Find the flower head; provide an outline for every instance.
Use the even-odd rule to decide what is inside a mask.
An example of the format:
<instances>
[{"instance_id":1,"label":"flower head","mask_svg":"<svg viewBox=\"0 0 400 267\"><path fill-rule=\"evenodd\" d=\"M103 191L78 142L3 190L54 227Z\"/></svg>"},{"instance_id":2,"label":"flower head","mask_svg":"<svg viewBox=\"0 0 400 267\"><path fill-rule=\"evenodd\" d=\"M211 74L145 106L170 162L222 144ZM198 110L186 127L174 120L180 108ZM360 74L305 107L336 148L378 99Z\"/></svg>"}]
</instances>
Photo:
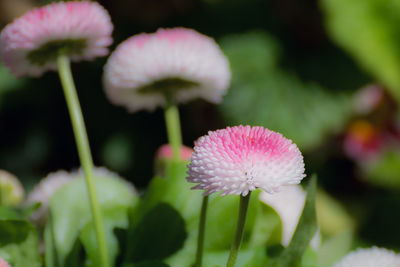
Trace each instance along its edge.
<instances>
[{"instance_id":1,"label":"flower head","mask_svg":"<svg viewBox=\"0 0 400 267\"><path fill-rule=\"evenodd\" d=\"M21 183L16 176L6 171L2 170L0 170L0 194L1 196L0 201L0 205L3 206L15 206L22 202L24 197L24 189Z\"/></svg>"},{"instance_id":2,"label":"flower head","mask_svg":"<svg viewBox=\"0 0 400 267\"><path fill-rule=\"evenodd\" d=\"M162 177L166 177L166 171L168 168L169 163L171 162L173 158L173 154L172 147L168 144L164 144L157 150L156 155L154 159L154 172L157 176ZM180 157L182 161L188 161L192 155L193 149L189 147L182 145L180 151Z\"/></svg>"},{"instance_id":3,"label":"flower head","mask_svg":"<svg viewBox=\"0 0 400 267\"><path fill-rule=\"evenodd\" d=\"M157 150L156 155L156 160L171 160L173 156L173 154L171 146L168 144L164 144ZM186 161L187 160L191 157L193 150L192 148L186 146L182 146L180 151L181 155L181 159Z\"/></svg>"},{"instance_id":4,"label":"flower head","mask_svg":"<svg viewBox=\"0 0 400 267\"><path fill-rule=\"evenodd\" d=\"M38 8L32 10L5 27L0 36L0 43L2 59L5 65L17 76L39 76L48 70L56 70L56 59L58 55L63 54L68 56L74 61L85 60L89 60L99 56L105 56L108 52L107 46L112 43L111 35L113 27L110 17L107 11L96 2L86 1L71 1L54 3Z\"/></svg>"},{"instance_id":5,"label":"flower head","mask_svg":"<svg viewBox=\"0 0 400 267\"><path fill-rule=\"evenodd\" d=\"M284 185L297 184L305 177L303 157L295 144L290 140L285 138L280 134L261 127L239 126L235 126L220 130L210 132L196 141L189 168L187 181L199 184L192 189L205 189L205 195L220 191L223 191L221 195L234 194L246 196L250 191L260 188L267 192L271 193L279 191L280 187Z\"/></svg>"},{"instance_id":6,"label":"flower head","mask_svg":"<svg viewBox=\"0 0 400 267\"><path fill-rule=\"evenodd\" d=\"M351 123L344 137L343 144L344 152L351 158L361 162L366 161L370 162L373 159L378 157L384 145L385 141L385 136L378 128L368 121L359 119Z\"/></svg>"},{"instance_id":7,"label":"flower head","mask_svg":"<svg viewBox=\"0 0 400 267\"><path fill-rule=\"evenodd\" d=\"M354 100L353 107L356 112L360 114L365 115L371 112L379 107L384 102L385 98L385 92L383 87L377 84L371 84L367 86L360 89L354 96Z\"/></svg>"},{"instance_id":8,"label":"flower head","mask_svg":"<svg viewBox=\"0 0 400 267\"><path fill-rule=\"evenodd\" d=\"M374 247L366 249L359 249L350 253L334 265L334 267L393 267L400 266L400 255L390 250L383 248Z\"/></svg>"},{"instance_id":9,"label":"flower head","mask_svg":"<svg viewBox=\"0 0 400 267\"><path fill-rule=\"evenodd\" d=\"M265 203L271 207L277 212L281 219L282 225L282 238L281 242L284 247L288 246L296 229L298 223L305 203L306 194L300 185L292 185L288 186L283 186L281 191L275 194L269 194L263 191L260 195L260 200ZM320 244L320 236L319 231L317 231L310 243L313 249L317 249Z\"/></svg>"},{"instance_id":10,"label":"flower head","mask_svg":"<svg viewBox=\"0 0 400 267\"><path fill-rule=\"evenodd\" d=\"M4 259L0 257L0 267L11 267Z\"/></svg>"},{"instance_id":11,"label":"flower head","mask_svg":"<svg viewBox=\"0 0 400 267\"><path fill-rule=\"evenodd\" d=\"M143 33L132 37L120 44L110 57L104 69L104 83L106 94L114 104L123 106L132 112L142 109L153 110L159 106L165 106L168 97L175 102L185 102L198 97L214 103L220 102L229 85L231 76L228 61L214 40L191 29L179 28L160 29L155 33L149 34Z\"/></svg>"}]
</instances>

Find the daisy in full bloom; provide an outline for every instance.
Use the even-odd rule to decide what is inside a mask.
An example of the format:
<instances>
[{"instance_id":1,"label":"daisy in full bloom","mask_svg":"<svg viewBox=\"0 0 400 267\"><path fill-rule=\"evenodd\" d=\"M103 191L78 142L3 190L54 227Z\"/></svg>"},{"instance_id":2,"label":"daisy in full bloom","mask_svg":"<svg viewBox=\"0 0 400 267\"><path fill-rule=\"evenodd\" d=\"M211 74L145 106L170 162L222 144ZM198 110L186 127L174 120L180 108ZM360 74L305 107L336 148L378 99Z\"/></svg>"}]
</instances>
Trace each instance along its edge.
<instances>
[{"instance_id":1,"label":"daisy in full bloom","mask_svg":"<svg viewBox=\"0 0 400 267\"><path fill-rule=\"evenodd\" d=\"M67 56L73 61L86 60L90 60L108 53L107 47L112 43L111 35L113 28L109 14L103 7L96 2L87 1L56 2L36 9L31 10L5 27L0 36L1 57L6 67L8 67L13 74L19 77L27 75L30 76L39 76L49 70L57 70L56 58L61 54Z\"/></svg>"},{"instance_id":2,"label":"daisy in full bloom","mask_svg":"<svg viewBox=\"0 0 400 267\"><path fill-rule=\"evenodd\" d=\"M214 40L192 29L180 28L160 29L156 32L150 34L144 33L133 36L120 44L110 57L104 69L104 84L106 93L111 102L117 105L123 106L132 112L142 109L151 111L160 106L166 106L167 102L171 101L175 104L188 101L194 98L202 98L213 103L219 103L228 88L231 76L228 61Z\"/></svg>"},{"instance_id":3,"label":"daisy in full bloom","mask_svg":"<svg viewBox=\"0 0 400 267\"><path fill-rule=\"evenodd\" d=\"M220 191L222 191L221 195L234 194L245 196L251 191L260 188L269 193L278 192L282 186L286 185L297 184L305 177L303 157L296 145L291 140L287 139L280 134L262 127L236 126L221 130L211 131L207 135L202 137L195 142L194 151L190 160L187 181L199 184L192 188L201 189L205 190L205 195Z\"/></svg>"},{"instance_id":4,"label":"daisy in full bloom","mask_svg":"<svg viewBox=\"0 0 400 267\"><path fill-rule=\"evenodd\" d=\"M334 267L394 267L400 267L400 255L390 250L383 248L373 247L366 249L358 249L352 252L347 255L333 266Z\"/></svg>"},{"instance_id":5,"label":"daisy in full bloom","mask_svg":"<svg viewBox=\"0 0 400 267\"><path fill-rule=\"evenodd\" d=\"M187 181L198 184L191 189L205 189L200 218L205 218L206 205L209 194L222 191L221 195L235 194L240 196L239 214L236 230L227 264L227 266L234 266L240 249L251 191L259 188L269 193L278 192L282 186L297 184L305 177L303 157L296 145L290 140L277 133L259 126L252 127L240 125L210 132L206 135L199 138L195 143L194 149L188 166ZM200 231L205 226L204 219L198 224L203 226L199 231L199 236L204 234ZM203 250L199 246L198 251Z\"/></svg>"},{"instance_id":6,"label":"daisy in full bloom","mask_svg":"<svg viewBox=\"0 0 400 267\"><path fill-rule=\"evenodd\" d=\"M260 200L265 203L271 207L277 212L281 219L282 225L282 238L281 242L284 247L288 246L292 238L295 231L301 215L302 211L304 207L306 197L306 193L300 185L292 185L288 186L282 186L281 191L275 194L269 194L263 191L260 195ZM314 250L317 250L320 244L320 235L318 230L314 236L310 243L310 244Z\"/></svg>"}]
</instances>

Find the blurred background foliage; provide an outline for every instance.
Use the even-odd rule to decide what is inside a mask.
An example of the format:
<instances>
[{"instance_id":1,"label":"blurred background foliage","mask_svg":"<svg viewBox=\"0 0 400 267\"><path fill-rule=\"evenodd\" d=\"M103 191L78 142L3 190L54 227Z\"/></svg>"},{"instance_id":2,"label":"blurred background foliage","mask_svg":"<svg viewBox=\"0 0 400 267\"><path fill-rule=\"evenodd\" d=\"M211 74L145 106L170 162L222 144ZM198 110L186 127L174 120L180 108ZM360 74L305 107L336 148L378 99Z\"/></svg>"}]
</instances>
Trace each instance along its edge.
<instances>
[{"instance_id":1,"label":"blurred background foliage","mask_svg":"<svg viewBox=\"0 0 400 267\"><path fill-rule=\"evenodd\" d=\"M222 104L217 106L199 100L180 107L184 143L191 147L195 139L211 130L237 124L261 125L282 133L298 144L305 156L307 173L318 173L320 186L323 190L317 199L321 210L332 209L332 214L322 214L318 219L334 226L321 231L331 237L321 251L331 251L332 246L378 245L400 250L400 215L396 211L400 209L400 170L399 113L396 99L400 101L400 3L392 0L163 0L104 0L99 2L109 10L115 26L113 50L117 44L136 33L154 31L158 28L179 26L190 27L215 38L229 58L233 75L232 84ZM69 119L57 75L49 72L39 79L15 79L0 65L0 167L17 175L28 189L47 173L62 169L70 170L79 166ZM140 112L129 115L124 109L110 105L104 94L101 82L102 68L107 58L102 58L92 62L74 64L73 69L96 165L108 167L130 180L140 189L145 188L153 174L153 159L156 149L166 142L163 114L159 109L155 113ZM0 0L0 28L33 6L51 2L44 0ZM358 233L355 241L339 231L344 229ZM342 229L336 230L336 225L344 225Z\"/></svg>"}]
</instances>

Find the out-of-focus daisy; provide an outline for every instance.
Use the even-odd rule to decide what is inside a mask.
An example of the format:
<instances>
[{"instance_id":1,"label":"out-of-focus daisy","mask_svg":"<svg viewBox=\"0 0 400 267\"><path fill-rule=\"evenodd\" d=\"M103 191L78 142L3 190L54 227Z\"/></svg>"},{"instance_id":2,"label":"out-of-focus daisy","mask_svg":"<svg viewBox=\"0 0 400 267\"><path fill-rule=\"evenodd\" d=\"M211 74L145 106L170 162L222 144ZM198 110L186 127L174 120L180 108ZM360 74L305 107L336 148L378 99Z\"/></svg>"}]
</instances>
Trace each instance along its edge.
<instances>
[{"instance_id":1,"label":"out-of-focus daisy","mask_svg":"<svg viewBox=\"0 0 400 267\"><path fill-rule=\"evenodd\" d=\"M40 181L32 190L29 194L27 198L27 204L41 203L41 205L31 216L31 220L39 225L44 225L45 221L46 222L50 199L58 190L72 181L77 178L83 178L84 174L82 170L80 170L69 172L62 170L52 173L51 173ZM93 170L94 177L112 177L118 179L126 181L117 174L110 171L102 167L98 167ZM127 186L132 187L132 192L136 194L136 189L130 183L126 182Z\"/></svg>"},{"instance_id":2,"label":"out-of-focus daisy","mask_svg":"<svg viewBox=\"0 0 400 267\"><path fill-rule=\"evenodd\" d=\"M355 94L354 99L354 109L357 113L362 114L364 115L369 113L375 109L381 104L384 102L385 96L385 92L383 87L377 84L372 84L362 88Z\"/></svg>"},{"instance_id":3,"label":"out-of-focus daisy","mask_svg":"<svg viewBox=\"0 0 400 267\"><path fill-rule=\"evenodd\" d=\"M365 120L357 120L350 125L345 135L343 144L344 152L350 157L356 160L363 161L372 159L378 155L381 150L385 140L380 130L371 123Z\"/></svg>"},{"instance_id":4,"label":"out-of-focus daisy","mask_svg":"<svg viewBox=\"0 0 400 267\"><path fill-rule=\"evenodd\" d=\"M154 161L154 173L159 176L161 177L165 177L168 164L172 162L173 160L173 151L171 145L167 144L164 144L157 150ZM180 160L183 161L188 161L192 155L193 149L189 147L185 146L181 146L180 151Z\"/></svg>"},{"instance_id":5,"label":"out-of-focus daisy","mask_svg":"<svg viewBox=\"0 0 400 267\"><path fill-rule=\"evenodd\" d=\"M281 187L281 191L275 194L269 194L263 191L260 195L260 200L273 208L277 212L281 219L282 225L282 238L281 242L284 247L288 246L296 229L298 223L305 203L306 194L300 185L293 185L289 186L285 186ZM320 243L320 236L319 231L317 231L310 243L313 249L315 250L319 247Z\"/></svg>"},{"instance_id":6,"label":"out-of-focus daisy","mask_svg":"<svg viewBox=\"0 0 400 267\"><path fill-rule=\"evenodd\" d=\"M47 216L48 208L50 199L57 191L77 176L73 174L63 170L51 173L40 181L32 190L29 194L27 198L27 204L32 204L40 202L41 206L31 215L31 219L36 223L41 225L45 223Z\"/></svg>"},{"instance_id":7,"label":"out-of-focus daisy","mask_svg":"<svg viewBox=\"0 0 400 267\"><path fill-rule=\"evenodd\" d=\"M56 70L57 66L56 62L57 58L60 54L68 56L73 61L86 60L90 60L96 57L105 55L109 52L107 48L112 42L111 34L113 27L109 14L103 7L96 2L88 1L55 2L37 9L31 10L5 27L1 34L0 39L1 55L5 66L9 68L12 73L19 77L27 75L30 76L39 76L48 70Z\"/></svg>"},{"instance_id":8,"label":"out-of-focus daisy","mask_svg":"<svg viewBox=\"0 0 400 267\"><path fill-rule=\"evenodd\" d=\"M16 176L4 170L0 170L0 205L5 206L15 206L22 202L22 201L24 197L24 189L21 183Z\"/></svg>"},{"instance_id":9,"label":"out-of-focus daisy","mask_svg":"<svg viewBox=\"0 0 400 267\"><path fill-rule=\"evenodd\" d=\"M164 144L157 150L156 155L156 160L171 160L173 155L172 154L172 149L170 145L168 144ZM180 152L181 159L184 161L189 160L192 154L193 150L192 148L186 146L182 146Z\"/></svg>"},{"instance_id":10,"label":"out-of-focus daisy","mask_svg":"<svg viewBox=\"0 0 400 267\"><path fill-rule=\"evenodd\" d=\"M214 40L191 29L181 28L161 29L151 34L143 33L132 37L120 44L110 57L104 69L104 84L106 93L112 103L126 107L129 111L134 112L141 109L152 111L159 106L165 106L168 101L175 103L186 102L195 98L201 98L214 103L220 102L229 85L231 76L228 61Z\"/></svg>"},{"instance_id":11,"label":"out-of-focus daisy","mask_svg":"<svg viewBox=\"0 0 400 267\"><path fill-rule=\"evenodd\" d=\"M400 255L390 250L383 248L373 247L366 249L359 249L350 253L334 265L334 267L400 267Z\"/></svg>"},{"instance_id":12,"label":"out-of-focus daisy","mask_svg":"<svg viewBox=\"0 0 400 267\"><path fill-rule=\"evenodd\" d=\"M191 158L191 163L188 167L188 181L199 184L192 188L205 190L205 195L220 191L222 191L221 195L234 194L246 196L250 191L260 188L269 193L278 192L283 185L298 184L305 177L303 157L296 145L291 140L287 139L280 134L261 127L238 126L221 130L211 131L207 135L200 138L195 142L194 151Z\"/></svg>"}]
</instances>

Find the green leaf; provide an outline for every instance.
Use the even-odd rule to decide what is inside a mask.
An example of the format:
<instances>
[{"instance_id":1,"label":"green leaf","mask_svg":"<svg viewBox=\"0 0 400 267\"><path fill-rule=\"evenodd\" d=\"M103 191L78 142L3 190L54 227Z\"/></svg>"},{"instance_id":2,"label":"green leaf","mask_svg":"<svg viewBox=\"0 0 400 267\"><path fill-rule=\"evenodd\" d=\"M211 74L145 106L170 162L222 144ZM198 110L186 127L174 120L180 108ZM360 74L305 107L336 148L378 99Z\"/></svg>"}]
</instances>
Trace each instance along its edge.
<instances>
[{"instance_id":1,"label":"green leaf","mask_svg":"<svg viewBox=\"0 0 400 267\"><path fill-rule=\"evenodd\" d=\"M201 190L193 190L189 189L194 185L186 181L187 162L183 162L175 163L171 162L167 165L166 178L157 177L153 178L149 185L147 192L139 208L134 211L135 221L139 221L141 217L158 204L162 202L169 204L177 210L185 220L187 222L197 220L201 206L202 199Z\"/></svg>"},{"instance_id":2,"label":"green leaf","mask_svg":"<svg viewBox=\"0 0 400 267\"><path fill-rule=\"evenodd\" d=\"M151 182L147 192L139 207L131 212L130 219L130 230L128 234L128 240L134 238L133 230L143 216L147 213L159 203L167 203L176 209L181 215L186 223L186 228L188 235L183 248L165 261L172 266L190 266L193 262L196 249L197 235L202 196L200 190L189 190L193 185L185 180L187 167L185 162L176 165L170 164L168 166L165 178L154 178ZM224 250L229 251L236 227L236 221L239 205L239 198L236 196L226 196L222 197L215 194L211 194L209 201L206 224L206 231L205 244L206 254ZM255 191L251 198L250 203L242 247L245 248L265 246L271 238L280 243L280 220L277 214L258 199L259 191Z\"/></svg>"},{"instance_id":3,"label":"green leaf","mask_svg":"<svg viewBox=\"0 0 400 267\"><path fill-rule=\"evenodd\" d=\"M318 261L318 255L311 246L308 246L302 257L300 266L303 267L317 267Z\"/></svg>"},{"instance_id":4,"label":"green leaf","mask_svg":"<svg viewBox=\"0 0 400 267\"><path fill-rule=\"evenodd\" d=\"M0 220L23 220L23 216L15 210L14 209L2 206L0 206Z\"/></svg>"},{"instance_id":5,"label":"green leaf","mask_svg":"<svg viewBox=\"0 0 400 267\"><path fill-rule=\"evenodd\" d=\"M45 253L45 259L44 257L46 267L57 267L59 266L57 258L57 254L56 249L54 243L54 239L53 224L51 216L48 216L48 220L44 231L44 235Z\"/></svg>"},{"instance_id":6,"label":"green leaf","mask_svg":"<svg viewBox=\"0 0 400 267\"><path fill-rule=\"evenodd\" d=\"M131 261L135 262L146 260L161 260L169 256L181 248L187 236L185 228L185 223L181 215L170 205L165 203L161 203L157 205L145 215L137 225L130 238L128 245L128 251L129 253L127 261Z\"/></svg>"},{"instance_id":7,"label":"green leaf","mask_svg":"<svg viewBox=\"0 0 400 267\"><path fill-rule=\"evenodd\" d=\"M4 246L11 243L18 243L23 242L34 228L24 217L22 214L10 208L7 208L0 205L0 246Z\"/></svg>"},{"instance_id":8,"label":"green leaf","mask_svg":"<svg viewBox=\"0 0 400 267\"><path fill-rule=\"evenodd\" d=\"M331 267L334 263L338 261L342 258L350 251L353 239L353 233L350 229L349 231L345 231L332 237L324 242L322 246L318 250L318 267Z\"/></svg>"},{"instance_id":9,"label":"green leaf","mask_svg":"<svg viewBox=\"0 0 400 267\"><path fill-rule=\"evenodd\" d=\"M396 98L400 101L400 40L399 36L400 16L400 2L391 0L321 0L321 5L326 17L326 24L332 39L354 57L357 62L366 70L382 83L386 85Z\"/></svg>"},{"instance_id":10,"label":"green leaf","mask_svg":"<svg viewBox=\"0 0 400 267\"><path fill-rule=\"evenodd\" d=\"M236 266L251 267L266 267L267 257L264 248L258 248L250 250L242 249L240 250L236 264ZM221 252L213 252L207 253L204 257L204 267L213 267L217 265L224 266L226 265L227 260L229 256L229 249Z\"/></svg>"},{"instance_id":11,"label":"green leaf","mask_svg":"<svg viewBox=\"0 0 400 267\"><path fill-rule=\"evenodd\" d=\"M292 267L301 266L302 259L304 254L309 246L311 240L317 230L316 214L315 207L315 203L317 184L317 180L316 175L313 175L309 183L307 190L307 195L303 211L299 221L298 225L290 243L287 248L285 248L277 261L276 267Z\"/></svg>"},{"instance_id":12,"label":"green leaf","mask_svg":"<svg viewBox=\"0 0 400 267\"><path fill-rule=\"evenodd\" d=\"M131 266L134 267L168 267L170 266L160 261L155 261L151 260L153 261L147 261L136 263L133 265Z\"/></svg>"},{"instance_id":13,"label":"green leaf","mask_svg":"<svg viewBox=\"0 0 400 267\"><path fill-rule=\"evenodd\" d=\"M190 235L197 235L198 226L202 197L200 190L191 190L190 188L194 185L186 181L187 163L183 162L181 163L168 165L166 178L155 178L151 181L148 191L141 204L139 209L132 213L132 221L139 221L145 211L147 212L158 203L168 203L180 213L186 222L186 228ZM207 214L205 245L206 249L213 250L229 249L236 229L236 218L239 206L239 198L233 195L221 197L216 194L210 195ZM258 200L259 190L253 194L250 202L243 242L243 246L246 246L252 235L255 222L262 219L256 215L261 211L261 202ZM265 243L269 236L267 233L265 236L260 235L259 240L263 239ZM191 242L196 242L194 238L190 238ZM267 222L263 220L267 224L276 222ZM134 229L134 224L129 227Z\"/></svg>"},{"instance_id":14,"label":"green leaf","mask_svg":"<svg viewBox=\"0 0 400 267\"><path fill-rule=\"evenodd\" d=\"M214 194L210 196L207 213L205 240L205 249L210 251L230 249L233 238L235 234L238 214L240 197L236 195L218 196ZM259 197L260 191L258 190L251 195L244 232L243 236L242 247L246 247L253 233L256 220L261 204ZM189 229L193 229L193 231L197 231L198 225L198 221L195 221ZM268 239L268 235L263 237L261 232L259 238L264 240Z\"/></svg>"},{"instance_id":15,"label":"green leaf","mask_svg":"<svg viewBox=\"0 0 400 267\"><path fill-rule=\"evenodd\" d=\"M22 207L20 210L20 215L27 219L31 216L30 215L38 209L39 209L42 204L39 202L31 205Z\"/></svg>"},{"instance_id":16,"label":"green leaf","mask_svg":"<svg viewBox=\"0 0 400 267\"><path fill-rule=\"evenodd\" d=\"M249 243L249 247L265 246L266 243L271 244L280 244L282 236L282 225L280 217L278 213L272 208L263 202L259 201L260 202L259 209L257 213L257 217L254 225L252 230L252 234Z\"/></svg>"},{"instance_id":17,"label":"green leaf","mask_svg":"<svg viewBox=\"0 0 400 267\"><path fill-rule=\"evenodd\" d=\"M258 248L246 249L242 249L240 250L236 264L236 266L245 267L263 267L267 266L268 257L267 256L264 247L256 247ZM208 251L204 254L203 259L203 267L208 267L225 266L229 256L230 250L220 250L218 251ZM177 266L188 267L193 265L195 255L185 247L180 253L171 258L165 261L171 266Z\"/></svg>"},{"instance_id":18,"label":"green leaf","mask_svg":"<svg viewBox=\"0 0 400 267\"><path fill-rule=\"evenodd\" d=\"M368 163L370 164L365 164L365 166L362 166L362 171L363 171L368 182L380 186L390 189L400 189L400 175L399 177L400 169L400 151L393 149L386 149L380 154L381 155Z\"/></svg>"},{"instance_id":19,"label":"green leaf","mask_svg":"<svg viewBox=\"0 0 400 267\"><path fill-rule=\"evenodd\" d=\"M317 198L316 205L318 224L322 233L327 236L334 236L344 231L355 229L355 223L354 219L342 205L338 200L332 197L321 189L319 189L317 193Z\"/></svg>"},{"instance_id":20,"label":"green leaf","mask_svg":"<svg viewBox=\"0 0 400 267\"><path fill-rule=\"evenodd\" d=\"M293 140L302 150L311 149L320 144L330 134L338 133L344 126L350 114L350 97L340 92L330 92L315 83L304 83L292 73L282 70L278 64L280 51L278 42L272 37L266 33L260 31L245 34L228 36L221 40L221 45L230 62L232 73L232 79L231 86L220 108L223 116L229 124L235 125L239 124L260 125L282 133L287 137Z\"/></svg>"},{"instance_id":21,"label":"green leaf","mask_svg":"<svg viewBox=\"0 0 400 267\"><path fill-rule=\"evenodd\" d=\"M5 220L7 221L0 220L0 246L2 246L6 245L10 243L19 243L25 240L29 234L33 227L30 223L26 221L16 220Z\"/></svg>"},{"instance_id":22,"label":"green leaf","mask_svg":"<svg viewBox=\"0 0 400 267\"><path fill-rule=\"evenodd\" d=\"M0 246L0 257L4 258L8 262L14 267L41 267L42 265L40 256L39 252L39 248L38 235L35 229L34 230L32 226L31 230L25 239L19 242L15 243L10 243L4 246Z\"/></svg>"},{"instance_id":23,"label":"green leaf","mask_svg":"<svg viewBox=\"0 0 400 267\"><path fill-rule=\"evenodd\" d=\"M99 266L97 251L97 243L95 237L90 207L86 189L86 184L84 178L80 178L73 181L66 186L57 191L50 201L50 207L51 223L45 227L52 227L51 231L46 229L48 235L52 235L52 239L54 246L56 255L52 256L58 261L56 266L64 266L68 255L70 255L73 250L79 237L89 258L87 262L88 266ZM112 266L118 252L118 247L117 240L113 233L114 227L123 228L127 228L128 224L128 209L134 207L138 201L129 185L121 179L114 177L97 176L95 180L104 223L107 247L109 254L109 258Z\"/></svg>"},{"instance_id":24,"label":"green leaf","mask_svg":"<svg viewBox=\"0 0 400 267\"><path fill-rule=\"evenodd\" d=\"M102 215L103 217L103 222L108 248L108 253L112 256L113 262L116 256L119 252L119 247L118 240L114 234L114 228L127 228L128 224L127 206L116 206L112 208L103 209ZM98 255L97 240L93 221L90 221L83 227L79 236L82 243L88 256L89 260L85 266L87 267L91 266L95 267L100 266L100 264Z\"/></svg>"},{"instance_id":25,"label":"green leaf","mask_svg":"<svg viewBox=\"0 0 400 267\"><path fill-rule=\"evenodd\" d=\"M4 207L0 207L0 257L4 258L8 262L14 267L21 267L28 266L37 267L41 266L41 262L38 248L38 236L36 231L32 224L29 223L25 218L23 213Z\"/></svg>"}]
</instances>

